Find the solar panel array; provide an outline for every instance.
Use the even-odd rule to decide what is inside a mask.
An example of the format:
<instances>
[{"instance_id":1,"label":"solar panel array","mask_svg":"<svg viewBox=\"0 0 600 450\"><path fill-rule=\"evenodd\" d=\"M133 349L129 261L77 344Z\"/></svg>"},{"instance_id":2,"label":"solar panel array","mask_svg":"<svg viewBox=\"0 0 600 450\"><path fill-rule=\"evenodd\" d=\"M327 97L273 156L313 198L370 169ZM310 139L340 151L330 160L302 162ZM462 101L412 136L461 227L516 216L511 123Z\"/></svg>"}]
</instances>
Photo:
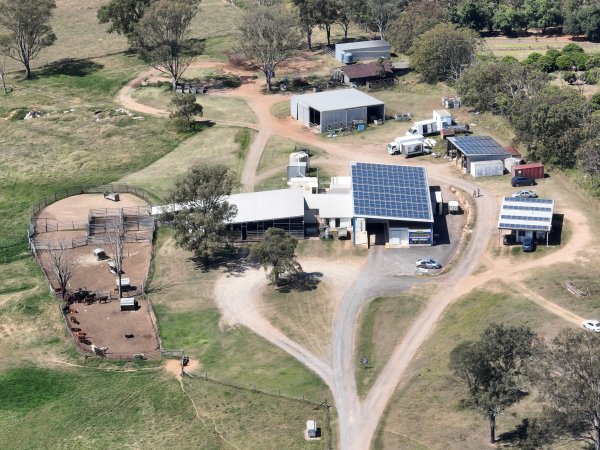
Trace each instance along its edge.
<instances>
[{"instance_id":1,"label":"solar panel array","mask_svg":"<svg viewBox=\"0 0 600 450\"><path fill-rule=\"evenodd\" d=\"M400 220L433 222L430 193L425 169L421 167L363 163L356 163L351 165L354 217L386 218Z\"/></svg>"},{"instance_id":2,"label":"solar panel array","mask_svg":"<svg viewBox=\"0 0 600 450\"><path fill-rule=\"evenodd\" d=\"M510 156L509 152L505 149L497 142L492 138L488 136L460 136L456 137L449 137L448 140L466 156L481 155L499 155L503 156L506 155Z\"/></svg>"},{"instance_id":3,"label":"solar panel array","mask_svg":"<svg viewBox=\"0 0 600 450\"><path fill-rule=\"evenodd\" d=\"M505 201L507 202L520 203L524 203L545 204L551 204L555 201L548 199L537 198L525 197L505 197Z\"/></svg>"},{"instance_id":4,"label":"solar panel array","mask_svg":"<svg viewBox=\"0 0 600 450\"><path fill-rule=\"evenodd\" d=\"M536 225L530 224L516 223L500 222L498 226L499 229L523 230L542 231L551 231L551 225Z\"/></svg>"},{"instance_id":5,"label":"solar panel array","mask_svg":"<svg viewBox=\"0 0 600 450\"><path fill-rule=\"evenodd\" d=\"M518 197L505 197L499 219L498 228L503 229L540 231L550 231L552 224L552 216L547 214L553 212L554 201L549 199ZM522 215L528 213L530 215Z\"/></svg>"}]
</instances>

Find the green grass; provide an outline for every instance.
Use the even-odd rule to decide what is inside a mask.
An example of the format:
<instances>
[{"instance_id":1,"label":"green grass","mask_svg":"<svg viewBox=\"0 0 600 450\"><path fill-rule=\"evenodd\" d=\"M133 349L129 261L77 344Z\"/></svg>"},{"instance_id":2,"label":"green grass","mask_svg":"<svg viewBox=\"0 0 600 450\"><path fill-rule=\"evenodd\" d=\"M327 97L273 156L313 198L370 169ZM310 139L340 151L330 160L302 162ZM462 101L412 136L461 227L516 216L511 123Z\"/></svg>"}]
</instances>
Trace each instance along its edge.
<instances>
[{"instance_id":1,"label":"green grass","mask_svg":"<svg viewBox=\"0 0 600 450\"><path fill-rule=\"evenodd\" d=\"M158 197L164 199L176 181L186 173L192 166L206 164L224 164L230 167L239 177L245 160L247 149L256 132L252 130L229 127L214 126L184 141L168 154L142 169L125 176L120 181L145 188Z\"/></svg>"},{"instance_id":2,"label":"green grass","mask_svg":"<svg viewBox=\"0 0 600 450\"><path fill-rule=\"evenodd\" d=\"M477 290L458 300L445 314L426 343L419 350L403 383L399 387L389 405L379 431L375 448L402 450L407 449L421 448L444 449L480 449L486 446L489 432L486 418L472 410L463 408L459 402L466 397L466 388L448 370L450 352L460 341L477 339L489 323L500 323L531 326L542 338L550 339L568 324L510 289L507 285L495 283L490 285L496 291ZM541 408L533 394L517 405L509 409L497 419L497 435L510 431L525 418L540 414Z\"/></svg>"},{"instance_id":3,"label":"green grass","mask_svg":"<svg viewBox=\"0 0 600 450\"><path fill-rule=\"evenodd\" d=\"M4 449L37 448L88 448L92 449L113 448L230 448L223 438L240 446L251 449L304 448L324 448L324 442L316 446L306 444L300 435L307 415L316 417L320 424L324 424L324 413L302 403L242 390L202 380L185 381L185 388L198 407L198 418L190 400L182 391L175 378L159 369L144 370L135 372L110 371L87 368L71 370L55 370L24 366L0 374L0 445ZM269 441L266 445L261 434L250 430L270 429Z\"/></svg>"},{"instance_id":4,"label":"green grass","mask_svg":"<svg viewBox=\"0 0 600 450\"><path fill-rule=\"evenodd\" d=\"M367 366L360 366L356 368L356 376L359 395L366 395L380 373L394 349L403 337L415 318L425 305L428 298L432 291L432 286L415 288L404 294L394 297L376 298L366 305L360 315L359 322L355 360L358 361L362 358L368 358L369 362Z\"/></svg>"},{"instance_id":5,"label":"green grass","mask_svg":"<svg viewBox=\"0 0 600 450\"><path fill-rule=\"evenodd\" d=\"M311 151L312 159L322 156L324 152L322 150L296 142L286 138L278 136L272 136L268 141L261 156L257 172L259 175L267 170L282 167L282 173L285 173L285 168L289 160L289 155L293 152L305 148L309 148Z\"/></svg>"},{"instance_id":6,"label":"green grass","mask_svg":"<svg viewBox=\"0 0 600 450\"><path fill-rule=\"evenodd\" d=\"M161 230L155 253L155 267L151 285L156 290L150 296L155 306L163 345L167 348L182 349L200 361L203 371L215 377L246 384L252 384L275 391L279 389L284 393L319 399L329 397L328 390L321 380L290 356L244 328L223 329L219 326L220 314L214 305L212 295L214 282L221 273L219 269L203 271L190 259L190 254L176 247L170 230Z\"/></svg>"}]
</instances>

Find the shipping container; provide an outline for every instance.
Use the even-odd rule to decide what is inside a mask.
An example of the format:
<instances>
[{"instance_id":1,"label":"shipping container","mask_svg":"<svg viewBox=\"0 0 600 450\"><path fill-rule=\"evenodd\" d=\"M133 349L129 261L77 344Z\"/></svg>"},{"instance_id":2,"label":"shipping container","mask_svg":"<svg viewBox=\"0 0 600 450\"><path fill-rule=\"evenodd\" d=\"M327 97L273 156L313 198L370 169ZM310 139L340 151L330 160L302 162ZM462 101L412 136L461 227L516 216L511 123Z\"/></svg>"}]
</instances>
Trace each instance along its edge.
<instances>
[{"instance_id":1,"label":"shipping container","mask_svg":"<svg viewBox=\"0 0 600 450\"><path fill-rule=\"evenodd\" d=\"M544 178L544 165L540 163L531 163L529 164L519 165L513 166L511 172L512 176L521 176L533 179L539 179Z\"/></svg>"},{"instance_id":2,"label":"shipping container","mask_svg":"<svg viewBox=\"0 0 600 450\"><path fill-rule=\"evenodd\" d=\"M502 160L493 160L489 161L475 161L471 163L471 175L474 177L499 176L503 175L504 171L504 166Z\"/></svg>"},{"instance_id":3,"label":"shipping container","mask_svg":"<svg viewBox=\"0 0 600 450\"><path fill-rule=\"evenodd\" d=\"M523 161L520 157L508 157L504 162L504 166L506 170L508 173L512 173L512 167L517 165L521 165Z\"/></svg>"}]
</instances>

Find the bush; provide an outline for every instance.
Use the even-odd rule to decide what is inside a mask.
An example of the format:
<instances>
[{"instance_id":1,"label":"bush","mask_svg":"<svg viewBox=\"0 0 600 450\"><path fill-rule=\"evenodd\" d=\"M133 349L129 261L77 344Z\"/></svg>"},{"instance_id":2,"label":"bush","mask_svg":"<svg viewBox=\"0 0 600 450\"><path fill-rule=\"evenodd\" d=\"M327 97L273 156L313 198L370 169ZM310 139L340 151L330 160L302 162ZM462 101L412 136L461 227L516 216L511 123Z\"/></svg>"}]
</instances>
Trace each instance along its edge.
<instances>
[{"instance_id":1,"label":"bush","mask_svg":"<svg viewBox=\"0 0 600 450\"><path fill-rule=\"evenodd\" d=\"M575 64L573 58L572 60L571 55L566 55L564 54L556 58L556 66L558 70L571 70L572 66Z\"/></svg>"},{"instance_id":2,"label":"bush","mask_svg":"<svg viewBox=\"0 0 600 450\"><path fill-rule=\"evenodd\" d=\"M564 72L562 75L563 80L567 82L568 84L572 84L576 82L577 81L577 77L575 73L573 72Z\"/></svg>"},{"instance_id":3,"label":"bush","mask_svg":"<svg viewBox=\"0 0 600 450\"><path fill-rule=\"evenodd\" d=\"M551 57L544 55L539 58L533 65L538 69L543 72L549 73L555 71L556 67Z\"/></svg>"},{"instance_id":4,"label":"bush","mask_svg":"<svg viewBox=\"0 0 600 450\"><path fill-rule=\"evenodd\" d=\"M10 120L16 121L24 119L28 112L28 110L23 108L18 108L12 115Z\"/></svg>"},{"instance_id":5,"label":"bush","mask_svg":"<svg viewBox=\"0 0 600 450\"><path fill-rule=\"evenodd\" d=\"M561 54L562 53L558 50L554 49L550 49L546 52L545 56L546 56L552 59L553 64L556 64L556 60Z\"/></svg>"},{"instance_id":6,"label":"bush","mask_svg":"<svg viewBox=\"0 0 600 450\"><path fill-rule=\"evenodd\" d=\"M590 55L586 63L586 69L589 70L591 69L600 67L600 54L596 54L594 55Z\"/></svg>"},{"instance_id":7,"label":"bush","mask_svg":"<svg viewBox=\"0 0 600 450\"><path fill-rule=\"evenodd\" d=\"M574 64L577 68L579 70L585 70L586 68L587 62L590 56L584 53L573 53L570 55L572 59Z\"/></svg>"},{"instance_id":8,"label":"bush","mask_svg":"<svg viewBox=\"0 0 600 450\"><path fill-rule=\"evenodd\" d=\"M600 80L600 68L593 68L585 72L580 75L580 78L588 84L597 84Z\"/></svg>"},{"instance_id":9,"label":"bush","mask_svg":"<svg viewBox=\"0 0 600 450\"><path fill-rule=\"evenodd\" d=\"M576 44L570 43L563 47L562 52L563 54L568 53L584 53L584 49L580 46Z\"/></svg>"},{"instance_id":10,"label":"bush","mask_svg":"<svg viewBox=\"0 0 600 450\"><path fill-rule=\"evenodd\" d=\"M531 65L536 63L542 56L541 54L537 52L532 52L534 53L529 54L527 58L523 61L523 64L527 65Z\"/></svg>"},{"instance_id":11,"label":"bush","mask_svg":"<svg viewBox=\"0 0 600 450\"><path fill-rule=\"evenodd\" d=\"M501 61L504 63L509 64L514 64L519 62L515 57L511 56L504 56Z\"/></svg>"},{"instance_id":12,"label":"bush","mask_svg":"<svg viewBox=\"0 0 600 450\"><path fill-rule=\"evenodd\" d=\"M589 101L591 108L595 111L599 111L600 109L600 92L598 92L591 97Z\"/></svg>"}]
</instances>

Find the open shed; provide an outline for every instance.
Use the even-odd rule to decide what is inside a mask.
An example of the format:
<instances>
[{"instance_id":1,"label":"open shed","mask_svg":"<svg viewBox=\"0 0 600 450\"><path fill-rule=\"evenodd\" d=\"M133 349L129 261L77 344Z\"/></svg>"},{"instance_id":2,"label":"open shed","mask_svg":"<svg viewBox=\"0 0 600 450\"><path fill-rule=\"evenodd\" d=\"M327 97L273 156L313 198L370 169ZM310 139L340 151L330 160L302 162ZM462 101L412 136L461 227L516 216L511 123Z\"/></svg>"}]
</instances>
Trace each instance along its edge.
<instances>
[{"instance_id":1,"label":"open shed","mask_svg":"<svg viewBox=\"0 0 600 450\"><path fill-rule=\"evenodd\" d=\"M381 64L377 62L369 62L371 63L349 65L335 68L332 72L332 79L347 85L353 83L357 85L363 85L370 81L379 80L393 80L394 76L394 73L391 66L388 62L384 62Z\"/></svg>"},{"instance_id":2,"label":"open shed","mask_svg":"<svg viewBox=\"0 0 600 450\"><path fill-rule=\"evenodd\" d=\"M448 137L446 140L446 154L452 158L456 158L456 162L461 161L461 168L468 173L472 172L472 163L478 161L495 161L500 160L503 164L505 159L511 157L510 153L496 141L492 137L486 136L459 136L455 137Z\"/></svg>"},{"instance_id":3,"label":"open shed","mask_svg":"<svg viewBox=\"0 0 600 450\"><path fill-rule=\"evenodd\" d=\"M341 89L330 91L292 96L290 104L290 115L308 127L315 127L321 132L349 126L358 121L366 123L376 120L384 120L385 114L385 103L356 89Z\"/></svg>"},{"instance_id":4,"label":"open shed","mask_svg":"<svg viewBox=\"0 0 600 450\"><path fill-rule=\"evenodd\" d=\"M515 238L515 242L521 242L526 238L532 238L538 241L544 241L548 242L549 235L551 231L554 211L554 201L549 199L516 197L504 197L502 203L498 223L498 230L509 230Z\"/></svg>"},{"instance_id":5,"label":"open shed","mask_svg":"<svg viewBox=\"0 0 600 450\"><path fill-rule=\"evenodd\" d=\"M387 41L381 40L372 40L368 41L364 41L336 44L335 47L335 54L337 60L346 64L355 62L380 58L390 58L391 54L391 46Z\"/></svg>"}]
</instances>

